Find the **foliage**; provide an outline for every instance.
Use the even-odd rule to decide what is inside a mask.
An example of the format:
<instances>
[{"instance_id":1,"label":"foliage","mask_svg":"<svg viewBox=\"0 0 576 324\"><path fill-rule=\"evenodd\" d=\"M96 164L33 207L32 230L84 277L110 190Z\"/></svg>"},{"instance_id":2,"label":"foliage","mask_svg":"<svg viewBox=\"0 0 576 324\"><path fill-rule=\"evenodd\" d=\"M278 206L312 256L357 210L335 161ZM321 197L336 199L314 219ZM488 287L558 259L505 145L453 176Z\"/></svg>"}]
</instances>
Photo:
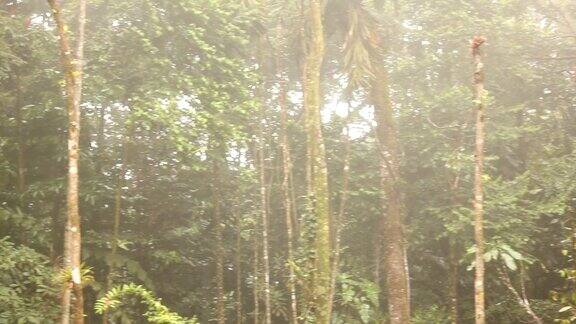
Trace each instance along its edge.
<instances>
[{"instance_id":1,"label":"foliage","mask_svg":"<svg viewBox=\"0 0 576 324\"><path fill-rule=\"evenodd\" d=\"M446 310L441 307L437 305L433 305L428 308L417 311L412 320L414 324L424 324L429 323L446 324L450 323L450 319Z\"/></svg>"},{"instance_id":2,"label":"foliage","mask_svg":"<svg viewBox=\"0 0 576 324\"><path fill-rule=\"evenodd\" d=\"M556 319L570 321L576 310L573 235L576 224L576 140L574 32L575 6L569 1L474 0L398 1L326 0L324 10L326 50L321 73L322 105L321 123L327 162L331 215L337 215L344 188L344 123L350 122L350 176L344 218L341 222L341 274L338 278L333 312L336 323L369 323L386 321L387 307L379 241L387 200L382 194L373 110L367 84L375 67L386 69L401 153L401 189L404 202L414 322L419 323L446 323L450 308L449 283L456 281L460 291L459 308L463 322L472 318L472 275L474 244L471 237L474 132L469 39L481 31L486 36L485 61L487 96L485 206L488 316L491 323L520 323L528 318L496 276L496 267L505 266L516 288L522 275L530 304L546 323ZM314 277L314 255L309 248L317 226L307 199L308 153L302 98L303 32L306 28L300 1L152 0L88 1L85 78L82 110L80 174L84 275L94 279L85 289L87 310L100 298L99 310L106 306L117 319L179 321L196 317L202 324L216 319L216 262L221 256L227 321L235 321L237 304L245 322L255 321L255 300L263 304L262 234L256 140L262 126L269 220L268 229L273 323L284 323L290 319L286 228L279 129L281 108L286 108L291 162L290 194L297 260L289 263L298 274L299 313L305 321L312 304L308 278ZM57 289L70 273L60 272L66 205L66 118L55 34L45 0L0 1L0 261L0 322L33 322L58 316ZM64 11L72 32L76 26L74 1L64 1ZM214 220L214 188L221 184L221 221ZM114 234L114 216L119 208L119 232ZM215 181L214 164L221 166L221 179ZM221 229L222 239L217 243L216 229Z\"/></svg>"},{"instance_id":3,"label":"foliage","mask_svg":"<svg viewBox=\"0 0 576 324\"><path fill-rule=\"evenodd\" d=\"M358 319L358 323L371 323L377 321L380 315L378 309L378 298L379 293L378 289L373 282L360 278L356 278L350 274L342 273L338 279L339 290L337 303L341 306L341 311L336 316L336 323L351 323Z\"/></svg>"},{"instance_id":4,"label":"foliage","mask_svg":"<svg viewBox=\"0 0 576 324\"><path fill-rule=\"evenodd\" d=\"M138 298L146 307L146 312L142 314L148 322L158 324L194 324L198 322L193 319L186 319L171 311L165 306L162 304L160 299L154 297L152 293L141 286L133 284L122 285L122 286L113 288L105 294L105 296L98 300L95 306L96 311L101 314L107 311L112 311L116 310L122 306L129 304L130 298Z\"/></svg>"},{"instance_id":5,"label":"foliage","mask_svg":"<svg viewBox=\"0 0 576 324\"><path fill-rule=\"evenodd\" d=\"M0 322L13 323L43 323L47 320L56 320L59 312L57 294L57 287L53 283L54 273L46 257L27 247L17 246L6 238L0 240L0 284Z\"/></svg>"}]
</instances>

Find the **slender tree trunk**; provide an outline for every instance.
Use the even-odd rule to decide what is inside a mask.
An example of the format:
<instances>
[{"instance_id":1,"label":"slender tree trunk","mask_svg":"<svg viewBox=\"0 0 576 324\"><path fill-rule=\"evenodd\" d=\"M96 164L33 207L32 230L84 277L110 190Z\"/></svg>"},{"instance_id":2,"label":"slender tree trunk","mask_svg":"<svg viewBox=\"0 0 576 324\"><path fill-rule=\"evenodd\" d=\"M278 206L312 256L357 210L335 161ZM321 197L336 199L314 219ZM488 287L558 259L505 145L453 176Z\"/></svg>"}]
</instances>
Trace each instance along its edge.
<instances>
[{"instance_id":1,"label":"slender tree trunk","mask_svg":"<svg viewBox=\"0 0 576 324\"><path fill-rule=\"evenodd\" d=\"M59 251L61 242L60 240L61 230L60 211L61 213L61 197L57 194L53 199L53 206L51 214L51 237L50 258L53 264L57 264L56 260L60 257Z\"/></svg>"},{"instance_id":2,"label":"slender tree trunk","mask_svg":"<svg viewBox=\"0 0 576 324\"><path fill-rule=\"evenodd\" d=\"M70 144L69 155L70 164L69 171L70 178L69 182L70 208L70 218L72 269L72 276L74 297L74 324L84 324L84 309L83 286L81 282L81 268L82 264L81 253L81 218L79 212L79 194L78 187L79 183L78 170L79 158L80 152L79 148L80 136L80 120L81 111L80 106L81 102L83 78L84 40L86 17L86 0L79 0L78 26L76 55L75 59L77 68L75 72L78 76L76 78L74 94L74 107L73 111L69 113L69 117L72 122L69 128L69 133L70 142L74 142L74 144Z\"/></svg>"},{"instance_id":3,"label":"slender tree trunk","mask_svg":"<svg viewBox=\"0 0 576 324\"><path fill-rule=\"evenodd\" d=\"M122 214L122 193L125 181L126 170L126 166L128 158L128 143L129 139L127 137L131 136L132 131L128 131L129 134L125 136L122 146L122 150L120 163L120 167L118 174L116 188L114 209L113 224L111 247L111 256L112 264L110 265L109 272L106 279L106 289L109 289L113 287L113 280L116 270L115 257L117 254L119 237L120 235L120 226ZM108 312L104 312L102 318L104 324L108 323Z\"/></svg>"},{"instance_id":4,"label":"slender tree trunk","mask_svg":"<svg viewBox=\"0 0 576 324\"><path fill-rule=\"evenodd\" d=\"M221 204L222 206L221 183L221 162L217 160L213 161L213 177L214 181L213 188L213 209L214 231L216 246L215 252L216 266L215 278L216 292L216 319L219 324L226 324L225 296L224 287L224 248L223 235L224 225L222 217ZM221 154L217 154L216 159L221 158ZM217 149L220 153L221 146Z\"/></svg>"},{"instance_id":5,"label":"slender tree trunk","mask_svg":"<svg viewBox=\"0 0 576 324\"><path fill-rule=\"evenodd\" d=\"M387 76L384 69L380 67L376 71L372 84L371 91L376 121L376 135L379 148L380 161L381 184L386 204L385 208L386 214L382 223L383 230L382 234L385 260L384 267L391 324L404 324L410 322L410 295L409 278L404 221L400 188L399 146L397 140L396 127L393 115L393 108L389 90Z\"/></svg>"},{"instance_id":6,"label":"slender tree trunk","mask_svg":"<svg viewBox=\"0 0 576 324\"><path fill-rule=\"evenodd\" d=\"M384 217L379 218L375 228L375 233L373 241L374 251L373 250L374 264L374 269L373 274L375 286L378 292L378 304L377 306L380 311L382 303L382 277L381 279L382 272L381 268L382 264L382 234L384 230Z\"/></svg>"},{"instance_id":7,"label":"slender tree trunk","mask_svg":"<svg viewBox=\"0 0 576 324\"><path fill-rule=\"evenodd\" d=\"M13 106L14 118L16 122L16 134L15 138L17 153L16 191L21 195L25 191L26 183L26 165L25 142L24 130L23 129L24 125L22 113L23 107L21 99L21 87L18 77L8 79L13 86L11 90L14 92L14 101Z\"/></svg>"},{"instance_id":8,"label":"slender tree trunk","mask_svg":"<svg viewBox=\"0 0 576 324\"><path fill-rule=\"evenodd\" d=\"M483 207L483 182L484 144L484 76L482 58L480 47L486 40L482 37L475 37L471 43L471 47L475 66L474 77L474 82L476 109L476 134L475 157L474 192L474 209L475 213L474 228L474 232L476 248L475 267L475 278L474 282L475 294L475 324L485 324L485 303L484 280L485 267L484 264L484 250Z\"/></svg>"},{"instance_id":9,"label":"slender tree trunk","mask_svg":"<svg viewBox=\"0 0 576 324\"><path fill-rule=\"evenodd\" d=\"M324 324L330 323L331 316L329 303L331 266L330 259L331 250L330 237L330 215L328 183L324 141L322 133L321 110L322 103L321 90L321 70L324 54L323 7L321 0L310 0L307 5L306 12L307 29L305 33L304 91L305 115L305 123L307 138L308 162L308 188L309 206L315 220L313 249L314 255L314 270L312 278L313 304L315 323Z\"/></svg>"},{"instance_id":10,"label":"slender tree trunk","mask_svg":"<svg viewBox=\"0 0 576 324\"><path fill-rule=\"evenodd\" d=\"M23 128L23 124L22 108L19 102L21 100L17 99L16 102L16 112L17 134L17 167L18 171L17 178L17 190L19 194L25 193L26 185L26 169L25 138ZM19 90L17 90L16 95L19 96Z\"/></svg>"},{"instance_id":11,"label":"slender tree trunk","mask_svg":"<svg viewBox=\"0 0 576 324\"><path fill-rule=\"evenodd\" d=\"M292 210L292 218L293 232L294 242L298 242L300 227L298 215L298 208L296 196L296 192L294 182L294 176L293 168L290 168L289 181L290 198Z\"/></svg>"},{"instance_id":12,"label":"slender tree trunk","mask_svg":"<svg viewBox=\"0 0 576 324\"><path fill-rule=\"evenodd\" d=\"M242 293L242 254L241 256L242 248L242 221L241 214L236 212L236 207L232 205L232 211L234 214L236 221L236 231L237 229L236 238L235 264L236 270L236 324L243 324L243 316Z\"/></svg>"},{"instance_id":13,"label":"slender tree trunk","mask_svg":"<svg viewBox=\"0 0 576 324\"><path fill-rule=\"evenodd\" d=\"M99 175L101 173L104 161L104 153L105 151L104 146L105 136L104 138L105 132L105 126L106 122L105 117L106 111L106 107L103 103L99 109L98 123L97 144L98 145L97 150L96 166L95 168Z\"/></svg>"},{"instance_id":14,"label":"slender tree trunk","mask_svg":"<svg viewBox=\"0 0 576 324\"><path fill-rule=\"evenodd\" d=\"M522 307L531 318L534 324L543 324L542 320L533 310L528 299L525 294L524 289L522 295L515 289L511 281L507 271L504 267L500 266L498 269L498 273L501 281L507 288L512 294L515 298L520 307Z\"/></svg>"},{"instance_id":15,"label":"slender tree trunk","mask_svg":"<svg viewBox=\"0 0 576 324\"><path fill-rule=\"evenodd\" d=\"M254 305L253 316L253 324L259 324L260 322L260 255L260 247L261 241L260 226L260 222L256 220L253 225L253 236L252 234L253 242L252 246L253 248L253 301ZM258 152L257 145L250 145L249 151L253 153L251 161L252 165L256 166L258 162Z\"/></svg>"},{"instance_id":16,"label":"slender tree trunk","mask_svg":"<svg viewBox=\"0 0 576 324\"><path fill-rule=\"evenodd\" d=\"M572 201L568 201L568 206L565 212L565 216L571 223L571 244L572 270L576 271L576 209L572 205ZM576 278L572 278L572 283L576 288Z\"/></svg>"},{"instance_id":17,"label":"slender tree trunk","mask_svg":"<svg viewBox=\"0 0 576 324\"><path fill-rule=\"evenodd\" d=\"M450 315L450 320L452 324L458 324L460 316L459 313L459 282L460 280L459 275L460 271L459 266L459 253L460 247L457 240L449 237L447 240L448 248L448 292ZM460 181L460 174L458 170L450 187L451 201L453 208L455 208L459 205L458 192ZM469 122L465 122L462 126L456 142L456 151L460 150L463 146L464 134L464 130L467 126Z\"/></svg>"},{"instance_id":18,"label":"slender tree trunk","mask_svg":"<svg viewBox=\"0 0 576 324\"><path fill-rule=\"evenodd\" d=\"M253 290L254 306L254 324L260 324L259 316L260 318L260 286L259 282L260 278L259 274L260 270L259 258L260 258L259 252L260 246L260 239L258 222L255 222L254 229L254 247L253 264L254 270L253 268L254 274Z\"/></svg>"},{"instance_id":19,"label":"slender tree trunk","mask_svg":"<svg viewBox=\"0 0 576 324\"><path fill-rule=\"evenodd\" d=\"M334 299L336 292L336 285L340 267L340 261L341 237L342 227L345 222L346 211L349 191L350 147L350 129L349 127L351 115L350 103L349 102L348 107L347 115L342 136L342 140L344 148L343 157L342 180L342 186L340 200L339 210L333 223L335 229L332 268L329 301L331 314L334 307Z\"/></svg>"},{"instance_id":20,"label":"slender tree trunk","mask_svg":"<svg viewBox=\"0 0 576 324\"><path fill-rule=\"evenodd\" d=\"M296 276L294 270L294 232L292 202L291 198L290 183L292 164L287 126L288 120L288 114L286 86L284 76L284 67L283 63L280 59L278 63L279 69L280 97L279 99L280 109L280 128L283 174L282 188L287 236L287 255L288 271L289 275L288 280L288 289L290 296L290 301L291 323L294 324L298 323L298 313L296 287Z\"/></svg>"},{"instance_id":21,"label":"slender tree trunk","mask_svg":"<svg viewBox=\"0 0 576 324\"><path fill-rule=\"evenodd\" d=\"M268 228L269 224L268 216L269 212L266 170L265 145L265 140L262 122L260 119L259 124L258 153L258 163L260 186L260 208L262 231L262 249L264 290L264 304L265 324L271 324L270 286L270 268L269 257L268 234Z\"/></svg>"},{"instance_id":22,"label":"slender tree trunk","mask_svg":"<svg viewBox=\"0 0 576 324\"><path fill-rule=\"evenodd\" d=\"M69 323L70 289L74 292L74 324L84 324L83 295L81 279L81 221L79 212L78 171L80 127L80 107L82 88L82 81L86 4L86 0L79 0L79 7L77 41L76 53L72 52L67 32L68 28L62 16L60 6L57 0L47 0L51 8L54 21L55 21L59 37L61 59L64 70L66 87L67 111L69 120L68 131L68 178L67 201L67 216L65 240L65 252L64 261L65 269L71 273L71 285L67 285L63 292L62 305L62 323Z\"/></svg>"},{"instance_id":23,"label":"slender tree trunk","mask_svg":"<svg viewBox=\"0 0 576 324\"><path fill-rule=\"evenodd\" d=\"M448 241L449 257L448 255L449 271L449 277L448 281L449 287L448 287L450 315L450 322L453 324L459 324L459 276L458 253L458 248L454 240L449 239Z\"/></svg>"}]
</instances>

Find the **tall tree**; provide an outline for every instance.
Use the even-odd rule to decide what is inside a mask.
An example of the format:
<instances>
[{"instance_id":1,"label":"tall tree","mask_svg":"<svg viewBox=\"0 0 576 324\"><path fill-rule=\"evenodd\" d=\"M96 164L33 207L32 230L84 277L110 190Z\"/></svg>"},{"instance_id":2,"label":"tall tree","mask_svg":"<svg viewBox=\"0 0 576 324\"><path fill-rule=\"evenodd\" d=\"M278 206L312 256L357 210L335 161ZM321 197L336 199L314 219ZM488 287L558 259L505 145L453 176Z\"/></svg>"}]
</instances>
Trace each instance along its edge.
<instances>
[{"instance_id":1,"label":"tall tree","mask_svg":"<svg viewBox=\"0 0 576 324\"><path fill-rule=\"evenodd\" d=\"M380 162L381 185L384 196L384 205L385 214L382 221L382 234L384 249L384 267L391 324L397 324L410 323L410 291L404 219L402 203L400 165L400 156L396 125L393 113L393 107L388 86L388 77L381 63L374 63L375 71L371 86L371 96L374 107L374 114L376 121L376 133Z\"/></svg>"},{"instance_id":2,"label":"tall tree","mask_svg":"<svg viewBox=\"0 0 576 324\"><path fill-rule=\"evenodd\" d=\"M283 198L287 241L288 287L290 298L290 309L291 323L298 323L298 306L296 290L296 277L294 269L294 240L293 207L291 196L291 187L292 161L288 131L288 114L287 87L285 79L285 63L281 51L278 55L278 79L280 90L279 94L280 116L280 135L282 155L282 196ZM282 24L280 28L282 31Z\"/></svg>"},{"instance_id":3,"label":"tall tree","mask_svg":"<svg viewBox=\"0 0 576 324\"><path fill-rule=\"evenodd\" d=\"M323 16L323 5L321 0L309 0L305 9L306 28L305 32L304 75L303 85L304 89L305 123L307 141L308 201L310 213L314 219L313 247L314 261L314 267L312 283L313 300L312 305L316 323L329 323L331 318L329 301L331 268L330 259L331 246L330 241L330 216L328 182L325 148L322 130L321 110L322 106L321 85L321 71L325 48L324 39Z\"/></svg>"},{"instance_id":4,"label":"tall tree","mask_svg":"<svg viewBox=\"0 0 576 324\"><path fill-rule=\"evenodd\" d=\"M485 324L485 304L484 277L485 273L484 256L485 247L484 236L483 182L484 148L485 135L484 132L484 103L485 99L484 86L484 72L481 52L480 47L485 41L485 37L477 36L471 40L471 47L474 63L474 76L473 80L474 84L476 111L476 132L474 184L474 233L476 250L475 253L475 277L474 281L475 297L475 324Z\"/></svg>"},{"instance_id":5,"label":"tall tree","mask_svg":"<svg viewBox=\"0 0 576 324\"><path fill-rule=\"evenodd\" d=\"M350 161L350 134L351 104L349 101L346 117L343 128L341 139L343 143L342 172L342 185L340 195L339 207L338 211L335 215L333 223L334 233L333 245L332 270L330 288L330 311L332 312L334 308L334 299L336 295L336 285L340 269L341 254L342 228L344 226L347 206L349 195Z\"/></svg>"},{"instance_id":6,"label":"tall tree","mask_svg":"<svg viewBox=\"0 0 576 324\"><path fill-rule=\"evenodd\" d=\"M410 292L406 237L404 221L400 167L400 150L393 104L389 87L388 75L384 63L384 55L380 25L362 1L345 2L347 21L344 46L344 65L347 73L350 91L361 87L367 90L370 101L374 108L375 130L379 162L380 182L383 210L386 214L381 216L376 231L374 246L376 264L374 274L376 286L380 287L380 259L383 246L384 258L384 269L391 324L409 323L410 319Z\"/></svg>"},{"instance_id":7,"label":"tall tree","mask_svg":"<svg viewBox=\"0 0 576 324\"><path fill-rule=\"evenodd\" d=\"M82 91L84 49L84 41L86 17L86 0L78 0L78 28L76 36L77 45L74 52L71 47L68 32L68 27L62 15L60 3L56 0L48 0L57 29L59 37L60 52L65 78L65 85L68 119L68 177L67 200L67 214L64 255L64 261L65 271L70 271L71 283L64 288L63 299L62 323L69 323L70 288L74 293L74 323L79 324L84 323L84 305L82 285L81 262L81 220L79 212L79 174L80 114L80 108Z\"/></svg>"},{"instance_id":8,"label":"tall tree","mask_svg":"<svg viewBox=\"0 0 576 324\"><path fill-rule=\"evenodd\" d=\"M123 200L122 195L125 184L125 178L127 170L128 156L129 155L128 148L130 139L132 135L132 126L128 120L129 125L123 140L119 162L120 163L116 185L116 190L114 198L114 205L113 222L110 258L112 261L110 265L109 272L107 275L106 286L109 290L113 285L114 277L117 270L116 257L118 252L118 248L120 236L120 227L122 218L123 206ZM108 312L103 312L103 324L108 323Z\"/></svg>"},{"instance_id":9,"label":"tall tree","mask_svg":"<svg viewBox=\"0 0 576 324\"><path fill-rule=\"evenodd\" d=\"M260 211L262 231L262 251L263 273L263 283L265 324L271 324L270 286L270 271L269 248L269 221L268 216L269 210L266 168L266 157L264 125L261 124L264 122L264 114L262 114L258 124L258 140L257 138L258 154L259 185L260 193ZM262 113L264 104L262 106Z\"/></svg>"},{"instance_id":10,"label":"tall tree","mask_svg":"<svg viewBox=\"0 0 576 324\"><path fill-rule=\"evenodd\" d=\"M222 213L222 165L225 160L224 155L225 150L220 139L216 139L213 144L214 148L212 152L213 156L212 167L212 175L214 180L212 186L213 218L215 249L214 253L215 265L214 283L216 287L216 320L218 324L226 324L226 304L224 281L224 256L225 252L224 241L224 230L225 226Z\"/></svg>"},{"instance_id":11,"label":"tall tree","mask_svg":"<svg viewBox=\"0 0 576 324\"><path fill-rule=\"evenodd\" d=\"M235 256L236 278L236 322L238 324L242 324L244 319L242 297L243 299L242 288L242 219L241 214L236 212L236 207L234 204L232 207L232 213L236 221L236 241Z\"/></svg>"}]
</instances>

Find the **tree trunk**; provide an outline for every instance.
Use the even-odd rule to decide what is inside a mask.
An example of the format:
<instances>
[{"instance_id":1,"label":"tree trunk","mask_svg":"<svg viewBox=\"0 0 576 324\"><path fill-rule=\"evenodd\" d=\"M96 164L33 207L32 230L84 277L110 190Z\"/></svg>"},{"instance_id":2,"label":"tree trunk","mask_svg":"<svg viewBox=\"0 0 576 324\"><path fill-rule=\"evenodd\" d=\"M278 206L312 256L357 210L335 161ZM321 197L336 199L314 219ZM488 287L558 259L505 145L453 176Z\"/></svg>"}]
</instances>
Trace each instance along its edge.
<instances>
[{"instance_id":1,"label":"tree trunk","mask_svg":"<svg viewBox=\"0 0 576 324\"><path fill-rule=\"evenodd\" d=\"M474 192L474 209L475 213L474 228L474 232L476 248L475 267L475 278L474 282L475 294L475 324L485 324L485 307L484 274L485 270L484 263L484 240L483 217L483 181L484 143L484 79L483 66L480 47L486 40L482 37L475 37L471 43L471 47L475 66L474 77L474 82L476 109L476 134L475 157Z\"/></svg>"},{"instance_id":2,"label":"tree trunk","mask_svg":"<svg viewBox=\"0 0 576 324\"><path fill-rule=\"evenodd\" d=\"M571 223L571 249L572 265L572 270L576 271L576 209L572 205L572 201L567 202L568 206L565 212L566 219ZM572 281L574 286L576 287L576 278L573 278Z\"/></svg>"},{"instance_id":3,"label":"tree trunk","mask_svg":"<svg viewBox=\"0 0 576 324\"><path fill-rule=\"evenodd\" d=\"M129 135L125 135L123 143L120 163L120 167L118 174L116 189L113 222L111 253L112 264L110 265L109 272L106 279L106 288L109 289L113 287L113 278L116 270L115 257L117 254L122 212L122 193L125 181L126 170L126 166L128 158L128 143L129 139L125 137L131 136L132 132L128 131ZM105 311L102 316L103 324L108 323L108 312Z\"/></svg>"},{"instance_id":4,"label":"tree trunk","mask_svg":"<svg viewBox=\"0 0 576 324\"><path fill-rule=\"evenodd\" d=\"M331 278L329 299L330 311L331 314L334 307L334 299L336 292L336 288L337 278L339 274L340 260L341 237L342 227L344 225L349 191L348 189L349 185L350 153L350 129L349 127L351 115L350 103L349 102L342 138L344 149L343 156L342 183L339 210L333 223L333 227L335 228Z\"/></svg>"},{"instance_id":5,"label":"tree trunk","mask_svg":"<svg viewBox=\"0 0 576 324\"><path fill-rule=\"evenodd\" d=\"M290 296L290 301L291 323L294 324L298 323L297 295L296 292L296 276L294 270L294 235L293 214L290 185L290 181L292 164L287 126L288 120L287 94L284 76L284 64L279 59L279 70L280 96L279 100L280 108L280 129L282 156L282 167L283 172L282 191L284 203L284 207L287 236L287 255L288 271L289 275L288 280L288 289Z\"/></svg>"},{"instance_id":6,"label":"tree trunk","mask_svg":"<svg viewBox=\"0 0 576 324\"><path fill-rule=\"evenodd\" d=\"M264 290L264 304L265 324L271 324L270 286L270 268L269 257L268 234L268 216L269 212L266 170L265 145L264 131L263 129L262 120L259 120L258 157L258 163L260 186L260 210L262 229L262 250ZM262 118L264 118L262 113Z\"/></svg>"},{"instance_id":7,"label":"tree trunk","mask_svg":"<svg viewBox=\"0 0 576 324\"><path fill-rule=\"evenodd\" d=\"M514 287L511 281L507 271L504 267L500 266L498 269L499 276L501 281L507 288L512 294L515 298L520 307L522 307L531 318L534 324L543 324L542 320L532 309L529 301L525 293L524 288L523 290L521 295ZM522 283L522 287L523 289L523 285ZM523 278L520 279L523 280Z\"/></svg>"},{"instance_id":8,"label":"tree trunk","mask_svg":"<svg viewBox=\"0 0 576 324\"><path fill-rule=\"evenodd\" d=\"M321 0L309 0L306 9L305 55L303 84L304 88L305 124L307 137L308 165L308 187L309 207L315 220L313 238L314 270L312 276L313 308L315 319L315 323L324 324L330 323L331 318L329 301L331 268L330 259L331 248L330 243L330 216L328 184L324 142L322 133L321 114L322 101L321 96L321 70L324 54L323 7Z\"/></svg>"},{"instance_id":9,"label":"tree trunk","mask_svg":"<svg viewBox=\"0 0 576 324\"><path fill-rule=\"evenodd\" d=\"M98 174L101 174L104 161L104 157L105 151L104 147L105 137L104 138L105 133L106 119L105 121L106 109L106 105L102 104L99 109L98 123L97 142L97 155L95 168Z\"/></svg>"},{"instance_id":10,"label":"tree trunk","mask_svg":"<svg viewBox=\"0 0 576 324\"><path fill-rule=\"evenodd\" d=\"M448 250L449 248L448 257L449 277L448 282L449 286L448 288L450 315L450 320L451 324L459 324L459 276L458 253L458 247L454 240L450 239L448 241Z\"/></svg>"},{"instance_id":11,"label":"tree trunk","mask_svg":"<svg viewBox=\"0 0 576 324\"><path fill-rule=\"evenodd\" d=\"M61 206L61 198L57 193L53 199L53 206L51 214L51 237L50 258L54 265L57 264L56 260L61 256L60 251L61 245L61 229L62 223L60 218Z\"/></svg>"},{"instance_id":12,"label":"tree trunk","mask_svg":"<svg viewBox=\"0 0 576 324\"><path fill-rule=\"evenodd\" d=\"M260 243L259 236L259 229L258 222L255 222L254 227L254 251L253 262L254 272L253 287L254 309L253 316L254 320L254 324L259 324L260 308L260 290L259 279L260 281L259 274L260 270L259 257L260 259L259 252Z\"/></svg>"},{"instance_id":13,"label":"tree trunk","mask_svg":"<svg viewBox=\"0 0 576 324\"><path fill-rule=\"evenodd\" d=\"M448 251L448 292L450 315L450 320L452 324L458 324L460 315L459 312L459 283L460 279L459 275L460 271L459 266L459 254L460 246L455 238L447 237ZM450 186L450 191L452 208L457 208L459 204L458 193L460 182L460 173L458 170L454 176L454 180ZM464 135L464 131L468 124L466 121L461 127L457 139L455 147L456 152L463 148Z\"/></svg>"},{"instance_id":14,"label":"tree trunk","mask_svg":"<svg viewBox=\"0 0 576 324\"><path fill-rule=\"evenodd\" d=\"M68 119L68 175L67 198L67 220L66 224L64 265L66 270L71 272L71 284L66 286L63 293L62 306L63 306L61 323L69 323L70 289L74 292L74 324L80 324L84 323L82 280L81 275L81 221L79 212L78 171L80 126L80 107L82 88L82 81L85 19L86 13L86 0L79 0L79 7L77 41L77 46L75 55L72 51L67 32L68 28L62 16L60 6L57 0L48 0L57 29L59 38L61 61L64 69Z\"/></svg>"},{"instance_id":15,"label":"tree trunk","mask_svg":"<svg viewBox=\"0 0 576 324\"><path fill-rule=\"evenodd\" d=\"M391 324L404 324L410 322L410 297L409 278L404 221L400 188L399 149L397 140L396 127L393 115L393 108L389 92L387 76L383 68L376 68L375 76L372 82L371 92L376 120L376 135L379 148L380 160L381 185L384 195L386 215L383 219L382 225L383 229L382 236L385 256L384 267Z\"/></svg>"},{"instance_id":16,"label":"tree trunk","mask_svg":"<svg viewBox=\"0 0 576 324\"><path fill-rule=\"evenodd\" d=\"M384 230L384 218L381 216L376 225L375 230L375 234L373 240L374 251L373 252L374 262L374 266L373 277L376 289L378 292L378 304L377 306L380 311L382 303L382 277L381 279L382 272L381 268L382 264L382 234Z\"/></svg>"},{"instance_id":17,"label":"tree trunk","mask_svg":"<svg viewBox=\"0 0 576 324\"><path fill-rule=\"evenodd\" d=\"M242 234L242 221L241 214L236 212L236 206L232 206L232 211L235 217L236 221L236 231L237 229L236 238L235 264L236 270L236 324L243 324L243 317L242 294L242 258L241 254Z\"/></svg>"},{"instance_id":18,"label":"tree trunk","mask_svg":"<svg viewBox=\"0 0 576 324\"><path fill-rule=\"evenodd\" d=\"M214 181L213 188L213 210L214 234L216 245L215 253L216 265L215 277L216 293L216 319L219 324L226 324L225 296L224 287L224 250L223 233L224 225L222 217L221 204L222 206L221 187L221 168L219 160L215 160L213 163L213 177ZM216 154L215 159L219 159L221 158L221 154ZM220 153L220 148L219 146L218 153Z\"/></svg>"},{"instance_id":19,"label":"tree trunk","mask_svg":"<svg viewBox=\"0 0 576 324\"><path fill-rule=\"evenodd\" d=\"M17 134L17 167L18 171L17 178L17 190L19 194L23 194L26 188L26 169L25 138L23 128L23 124L22 108L18 99L16 101L16 112ZM19 89L17 88L16 96L19 96Z\"/></svg>"}]
</instances>

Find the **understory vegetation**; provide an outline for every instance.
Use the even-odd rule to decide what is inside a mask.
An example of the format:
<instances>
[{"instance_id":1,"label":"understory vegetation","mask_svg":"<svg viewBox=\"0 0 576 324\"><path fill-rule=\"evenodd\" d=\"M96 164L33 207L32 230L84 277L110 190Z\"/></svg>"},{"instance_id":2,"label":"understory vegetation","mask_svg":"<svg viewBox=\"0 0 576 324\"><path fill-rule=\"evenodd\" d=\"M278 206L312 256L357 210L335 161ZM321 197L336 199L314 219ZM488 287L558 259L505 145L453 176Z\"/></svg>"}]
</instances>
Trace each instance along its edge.
<instances>
[{"instance_id":1,"label":"understory vegetation","mask_svg":"<svg viewBox=\"0 0 576 324\"><path fill-rule=\"evenodd\" d=\"M453 324L576 323L576 2L572 0L237 0L7 0L0 2L0 323L188 323Z\"/></svg>"}]
</instances>

